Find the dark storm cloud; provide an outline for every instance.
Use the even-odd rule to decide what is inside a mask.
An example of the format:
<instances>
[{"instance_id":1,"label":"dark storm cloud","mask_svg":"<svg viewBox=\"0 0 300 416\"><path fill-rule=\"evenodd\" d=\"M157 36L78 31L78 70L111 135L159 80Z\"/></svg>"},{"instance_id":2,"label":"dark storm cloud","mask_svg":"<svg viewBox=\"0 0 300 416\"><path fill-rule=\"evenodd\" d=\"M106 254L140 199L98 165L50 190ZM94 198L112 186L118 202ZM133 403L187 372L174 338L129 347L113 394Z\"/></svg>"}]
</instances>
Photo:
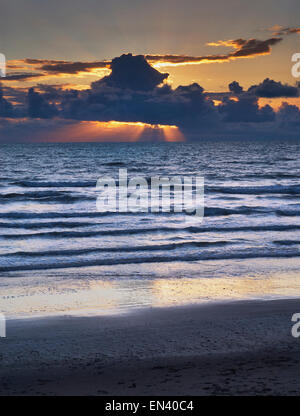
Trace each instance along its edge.
<instances>
[{"instance_id":1,"label":"dark storm cloud","mask_svg":"<svg viewBox=\"0 0 300 416\"><path fill-rule=\"evenodd\" d=\"M197 126L202 129L223 122L237 123L242 122L260 123L273 121L276 116L271 106L259 107L255 90L248 92L244 92L242 87L235 81L228 86L231 93L238 96L238 100L233 100L226 94L221 97L222 104L216 107L209 95L204 92L203 88L196 83L188 86L183 86L173 89L168 85L159 86L159 82L165 79L167 74L161 74L152 68L142 56L134 57L129 54L113 60L112 71L111 75L93 83L90 90L64 95L60 108L63 117L81 120L90 120L107 121L111 120L124 121L139 121L154 124L173 124L183 127ZM270 85L278 87L278 82Z\"/></svg>"},{"instance_id":2,"label":"dark storm cloud","mask_svg":"<svg viewBox=\"0 0 300 416\"><path fill-rule=\"evenodd\" d=\"M206 100L203 90L197 83L186 87L179 87L174 90L167 86L160 87L150 91L137 91L112 87L105 85L99 86L95 89L83 92L76 96L63 100L61 107L61 113L64 118L74 118L78 120L88 120L109 121L111 120L133 122L141 122L153 124L162 124L186 126L199 125L203 126L217 121L218 117L212 102Z\"/></svg>"},{"instance_id":3,"label":"dark storm cloud","mask_svg":"<svg viewBox=\"0 0 300 416\"><path fill-rule=\"evenodd\" d=\"M113 59L110 65L112 73L101 80L93 83L94 88L95 86L104 84L109 86L126 89L141 91L147 91L151 90L163 82L170 74L165 73L161 73L149 65L147 61L143 55L134 56L131 54L123 55L121 57Z\"/></svg>"},{"instance_id":4,"label":"dark storm cloud","mask_svg":"<svg viewBox=\"0 0 300 416\"><path fill-rule=\"evenodd\" d=\"M42 128L44 119L49 124L51 119L59 125L68 124L70 120L85 121L97 121L142 122L150 124L176 125L185 132L186 137L196 139L202 134L208 137L212 136L231 135L241 137L246 134L262 134L266 137L272 134L288 134L295 135L299 129L300 112L297 107L284 104L277 113L268 105L260 107L258 101L261 96L275 97L282 96L295 96L292 87L267 79L258 85L251 87L245 92L236 80L229 84L229 92L216 96L205 92L201 86L196 83L186 86L180 86L174 89L169 85L162 82L167 79L168 74L161 73L150 66L143 56L133 56L129 54L113 59L112 64L112 73L98 81L91 84L91 88L83 91L73 90L65 90L56 86L43 85L39 84L36 89L30 87L23 104L18 106L10 104L1 93L0 100L0 116L5 117L27 117L27 127L34 128L34 119L38 128ZM217 97L221 103L218 107L213 102ZM13 128L10 122L9 127L10 136Z\"/></svg>"},{"instance_id":5,"label":"dark storm cloud","mask_svg":"<svg viewBox=\"0 0 300 416\"><path fill-rule=\"evenodd\" d=\"M61 115L66 118L74 118L78 120L119 121L141 122L153 124L188 125L202 124L202 126L218 121L219 116L213 105L212 101L207 100L202 87L195 83L191 85L174 89L167 85L158 86L169 76L159 72L150 66L143 56L133 56L129 54L112 60L112 74L99 81L92 83L90 90L64 95L60 107Z\"/></svg>"},{"instance_id":6,"label":"dark storm cloud","mask_svg":"<svg viewBox=\"0 0 300 416\"><path fill-rule=\"evenodd\" d=\"M239 96L239 100L235 101L228 98L225 98L219 108L220 113L224 115L224 122L243 122L250 123L248 122L260 123L265 122L274 121L275 117L275 114L273 110L269 105L259 108L258 99L254 96L248 94L244 94Z\"/></svg>"},{"instance_id":7,"label":"dark storm cloud","mask_svg":"<svg viewBox=\"0 0 300 416\"><path fill-rule=\"evenodd\" d=\"M248 92L254 94L259 97L271 98L282 97L299 97L299 88L285 84L280 83L282 82L277 82L268 78L266 78L261 84L252 86L248 90Z\"/></svg>"}]
</instances>

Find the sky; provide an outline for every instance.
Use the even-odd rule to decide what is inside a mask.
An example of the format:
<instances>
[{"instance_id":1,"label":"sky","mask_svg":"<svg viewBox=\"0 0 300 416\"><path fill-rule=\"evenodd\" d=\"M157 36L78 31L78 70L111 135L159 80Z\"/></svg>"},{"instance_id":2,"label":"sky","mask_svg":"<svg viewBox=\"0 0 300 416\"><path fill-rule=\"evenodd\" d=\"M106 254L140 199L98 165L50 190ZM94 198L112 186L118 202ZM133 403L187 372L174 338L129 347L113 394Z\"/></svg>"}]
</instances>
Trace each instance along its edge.
<instances>
[{"instance_id":1,"label":"sky","mask_svg":"<svg viewBox=\"0 0 300 416\"><path fill-rule=\"evenodd\" d=\"M53 0L49 2L37 0L11 0L1 5L0 28L0 52L5 54L7 61L7 77L1 78L0 113L0 141L21 141L33 139L38 141L103 140L113 141L122 140L136 141L140 138L177 141L196 137L198 131L205 135L234 134L241 137L246 124L250 134L271 135L274 130L295 135L299 124L297 109L300 105L297 81L291 74L291 56L300 51L300 2L295 0L230 0L226 1L172 0L112 0L108 1L90 0ZM151 84L147 90L122 81L123 74L129 74ZM243 89L228 87L235 80ZM158 72L150 73L147 65L166 76L159 77ZM130 59L112 61L124 54ZM143 55L145 62L134 59L136 55ZM116 62L117 70L112 71L112 62Z\"/></svg>"}]
</instances>

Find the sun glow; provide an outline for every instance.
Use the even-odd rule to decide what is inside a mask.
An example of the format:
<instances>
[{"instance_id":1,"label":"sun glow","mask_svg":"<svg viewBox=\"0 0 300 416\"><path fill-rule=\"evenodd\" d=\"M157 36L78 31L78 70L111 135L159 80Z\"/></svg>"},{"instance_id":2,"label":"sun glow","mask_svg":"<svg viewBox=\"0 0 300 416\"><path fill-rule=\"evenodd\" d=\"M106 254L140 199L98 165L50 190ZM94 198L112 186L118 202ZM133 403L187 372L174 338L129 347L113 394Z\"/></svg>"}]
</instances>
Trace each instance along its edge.
<instances>
[{"instance_id":1,"label":"sun glow","mask_svg":"<svg viewBox=\"0 0 300 416\"><path fill-rule=\"evenodd\" d=\"M44 141L59 142L133 142L144 141L181 142L186 140L177 125L170 125L152 124L140 122L127 122L111 121L107 122L95 121L79 121L77 122L70 122L63 126L42 136Z\"/></svg>"}]
</instances>

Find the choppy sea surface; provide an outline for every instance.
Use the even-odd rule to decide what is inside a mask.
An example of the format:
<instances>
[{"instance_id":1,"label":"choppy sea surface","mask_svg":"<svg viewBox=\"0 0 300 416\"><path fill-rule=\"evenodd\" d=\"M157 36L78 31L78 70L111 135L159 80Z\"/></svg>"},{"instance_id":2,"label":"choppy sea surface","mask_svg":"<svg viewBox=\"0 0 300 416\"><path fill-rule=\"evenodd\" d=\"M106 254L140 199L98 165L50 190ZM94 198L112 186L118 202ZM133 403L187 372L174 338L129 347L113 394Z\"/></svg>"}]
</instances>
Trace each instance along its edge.
<instances>
[{"instance_id":1,"label":"choppy sea surface","mask_svg":"<svg viewBox=\"0 0 300 416\"><path fill-rule=\"evenodd\" d=\"M0 145L0 311L9 317L56 314L117 313L147 306L164 306L220 300L285 297L298 297L300 293L300 182L300 142L218 141L214 140L193 144L184 143L96 144L32 144ZM205 208L203 221L187 221L186 214L173 212L99 213L96 207L96 181L103 175L118 178L119 169L127 168L129 177L176 176L203 176L205 181Z\"/></svg>"}]
</instances>

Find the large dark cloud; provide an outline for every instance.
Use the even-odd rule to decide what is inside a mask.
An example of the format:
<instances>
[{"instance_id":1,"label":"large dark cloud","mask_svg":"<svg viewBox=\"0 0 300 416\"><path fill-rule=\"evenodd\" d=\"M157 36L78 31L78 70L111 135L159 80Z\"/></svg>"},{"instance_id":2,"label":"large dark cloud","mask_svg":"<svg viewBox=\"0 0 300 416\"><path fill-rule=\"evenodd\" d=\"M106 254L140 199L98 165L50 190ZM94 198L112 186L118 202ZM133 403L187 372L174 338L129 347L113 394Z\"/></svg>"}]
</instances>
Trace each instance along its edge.
<instances>
[{"instance_id":1,"label":"large dark cloud","mask_svg":"<svg viewBox=\"0 0 300 416\"><path fill-rule=\"evenodd\" d=\"M234 80L229 86L229 92L216 95L207 93L196 83L186 86L180 86L174 89L163 81L167 79L168 74L161 73L150 66L143 56L133 56L129 54L113 60L111 74L92 84L90 89L81 91L39 84L36 89L30 87L24 100L18 105L13 105L0 93L0 117L27 117L27 130L36 124L41 129L45 120L50 125L56 122L60 125L71 120L142 122L151 124L176 125L189 137L196 140L203 136L229 136L242 137L249 134L267 137L274 135L297 135L300 127L300 112L297 107L284 104L277 113L268 105L261 107L258 101L260 97L295 96L295 88L267 79L258 85L251 87L246 91ZM213 99L221 101L220 105L215 105ZM9 131L11 135L13 124L9 123ZM13 94L12 88L7 93Z\"/></svg>"},{"instance_id":2,"label":"large dark cloud","mask_svg":"<svg viewBox=\"0 0 300 416\"><path fill-rule=\"evenodd\" d=\"M90 90L65 94L60 107L62 116L66 118L74 118L80 120L89 120L108 121L112 120L149 123L156 124L181 125L179 126L196 125L202 127L217 121L219 115L211 101L207 100L202 87L195 83L191 85L173 89L168 85L159 86L169 75L163 74L151 67L143 56L133 56L129 54L113 60L111 75L93 83Z\"/></svg>"},{"instance_id":3,"label":"large dark cloud","mask_svg":"<svg viewBox=\"0 0 300 416\"><path fill-rule=\"evenodd\" d=\"M214 107L212 102L207 100L202 88L198 84L194 84L184 87L179 87L174 90L168 86L158 87L148 91L141 91L118 88L102 83L89 90L72 96L64 97L61 107L61 113L63 117L81 120L89 120L108 121L112 120L174 125L186 126L197 125L201 127L210 123L216 122L218 115Z\"/></svg>"},{"instance_id":4,"label":"large dark cloud","mask_svg":"<svg viewBox=\"0 0 300 416\"><path fill-rule=\"evenodd\" d=\"M120 57L113 59L110 65L111 69L111 74L98 81L93 84L95 86L104 84L109 86L137 91L147 91L151 90L163 82L168 77L168 73L161 73L151 66L150 66L145 57L141 55L135 56L131 54L125 54Z\"/></svg>"},{"instance_id":5,"label":"large dark cloud","mask_svg":"<svg viewBox=\"0 0 300 416\"><path fill-rule=\"evenodd\" d=\"M247 91L254 94L259 97L271 98L282 97L299 97L299 89L296 87L280 83L282 82L277 82L268 78L266 78L261 84L252 86Z\"/></svg>"},{"instance_id":6,"label":"large dark cloud","mask_svg":"<svg viewBox=\"0 0 300 416\"><path fill-rule=\"evenodd\" d=\"M260 123L265 122L274 121L275 117L275 114L273 110L269 105L259 108L258 101L256 97L249 94L244 94L240 96L238 101L232 100L229 98L225 98L222 103L219 107L220 112L224 115L224 121L229 122L251 122Z\"/></svg>"}]
</instances>

